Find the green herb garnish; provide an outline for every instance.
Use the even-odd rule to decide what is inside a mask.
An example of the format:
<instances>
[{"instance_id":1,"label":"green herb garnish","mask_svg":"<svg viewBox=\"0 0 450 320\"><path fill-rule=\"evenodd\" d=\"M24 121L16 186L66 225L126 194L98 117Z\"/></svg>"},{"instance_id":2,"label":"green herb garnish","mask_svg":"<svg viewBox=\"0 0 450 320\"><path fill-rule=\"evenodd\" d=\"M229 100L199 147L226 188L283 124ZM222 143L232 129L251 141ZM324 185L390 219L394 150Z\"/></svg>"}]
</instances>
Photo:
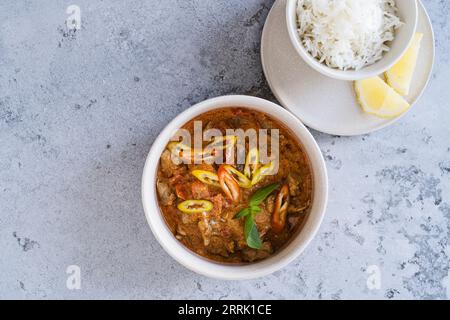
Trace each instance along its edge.
<instances>
[{"instance_id":1,"label":"green herb garnish","mask_svg":"<svg viewBox=\"0 0 450 320\"><path fill-rule=\"evenodd\" d=\"M250 203L249 201L250 206L259 206L273 191L279 187L279 184L275 183L260 189L254 193L250 199Z\"/></svg>"},{"instance_id":2,"label":"green herb garnish","mask_svg":"<svg viewBox=\"0 0 450 320\"><path fill-rule=\"evenodd\" d=\"M273 191L279 187L279 184L275 183L260 189L254 193L250 199L248 207L243 209L237 213L234 217L234 219L238 219L245 218L244 235L248 246L254 249L261 249L262 243L257 227L254 221L255 217L262 210L259 206Z\"/></svg>"}]
</instances>

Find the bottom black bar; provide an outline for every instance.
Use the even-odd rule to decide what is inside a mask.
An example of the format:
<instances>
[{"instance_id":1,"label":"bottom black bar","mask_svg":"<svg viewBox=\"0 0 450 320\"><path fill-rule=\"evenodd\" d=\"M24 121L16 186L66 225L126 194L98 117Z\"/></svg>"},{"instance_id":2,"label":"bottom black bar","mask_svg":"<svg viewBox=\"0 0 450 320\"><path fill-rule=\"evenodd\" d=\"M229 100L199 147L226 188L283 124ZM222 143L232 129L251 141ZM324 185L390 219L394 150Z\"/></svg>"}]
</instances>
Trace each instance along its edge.
<instances>
[{"instance_id":1,"label":"bottom black bar","mask_svg":"<svg viewBox=\"0 0 450 320\"><path fill-rule=\"evenodd\" d=\"M109 313L117 317L124 317L128 320L132 314L143 315L145 319L275 319L279 319L281 315L289 317L283 319L309 319L313 313L315 318L320 315L327 315L331 313L333 317L341 315L351 318L355 316L359 319L368 315L382 317L393 316L397 310L403 318L411 314L417 316L421 314L428 315L431 310L435 312L442 308L444 312L448 310L448 301L307 301L285 300L247 300L220 300L194 300L190 301L176 300L163 301L159 300L135 301L117 300L119 301L108 300L85 301L79 300L35 301L0 301L1 312L6 314L8 307L17 316L30 311L34 317L40 313L47 316L52 314L60 316L59 319L72 318L83 318L97 314L103 316Z\"/></svg>"}]
</instances>

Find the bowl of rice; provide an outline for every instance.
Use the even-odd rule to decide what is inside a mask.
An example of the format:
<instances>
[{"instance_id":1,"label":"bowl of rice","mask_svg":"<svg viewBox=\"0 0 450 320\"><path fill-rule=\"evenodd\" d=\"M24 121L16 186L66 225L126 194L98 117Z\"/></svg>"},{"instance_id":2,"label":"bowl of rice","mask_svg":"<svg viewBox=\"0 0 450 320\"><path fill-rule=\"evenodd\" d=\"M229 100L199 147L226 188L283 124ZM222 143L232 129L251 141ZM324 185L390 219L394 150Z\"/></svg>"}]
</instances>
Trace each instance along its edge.
<instances>
[{"instance_id":1,"label":"bowl of rice","mask_svg":"<svg viewBox=\"0 0 450 320\"><path fill-rule=\"evenodd\" d=\"M413 38L418 22L418 5L417 0L287 0L287 27L291 41L296 50L306 63L319 72L334 79L352 81L373 77L381 74L389 69L401 58L408 48Z\"/></svg>"}]
</instances>

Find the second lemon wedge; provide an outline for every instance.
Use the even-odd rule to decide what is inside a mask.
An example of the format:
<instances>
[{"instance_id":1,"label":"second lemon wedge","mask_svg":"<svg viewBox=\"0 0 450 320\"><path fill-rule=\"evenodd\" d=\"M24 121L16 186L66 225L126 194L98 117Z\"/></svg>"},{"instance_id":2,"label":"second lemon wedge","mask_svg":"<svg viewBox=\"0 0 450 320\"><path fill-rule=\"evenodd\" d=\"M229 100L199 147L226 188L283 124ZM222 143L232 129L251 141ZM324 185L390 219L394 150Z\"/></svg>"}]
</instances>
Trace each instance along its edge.
<instances>
[{"instance_id":1,"label":"second lemon wedge","mask_svg":"<svg viewBox=\"0 0 450 320\"><path fill-rule=\"evenodd\" d=\"M383 118L392 118L400 115L410 108L410 104L392 88L388 85L379 77L375 77L363 80L355 81L355 91L359 102L364 111L370 114Z\"/></svg>"},{"instance_id":2,"label":"second lemon wedge","mask_svg":"<svg viewBox=\"0 0 450 320\"><path fill-rule=\"evenodd\" d=\"M402 58L390 69L385 73L385 76L388 84L396 90L401 95L405 96L409 95L411 83L416 66L420 49L421 43L423 37L423 33L416 33L414 37L410 46Z\"/></svg>"}]
</instances>

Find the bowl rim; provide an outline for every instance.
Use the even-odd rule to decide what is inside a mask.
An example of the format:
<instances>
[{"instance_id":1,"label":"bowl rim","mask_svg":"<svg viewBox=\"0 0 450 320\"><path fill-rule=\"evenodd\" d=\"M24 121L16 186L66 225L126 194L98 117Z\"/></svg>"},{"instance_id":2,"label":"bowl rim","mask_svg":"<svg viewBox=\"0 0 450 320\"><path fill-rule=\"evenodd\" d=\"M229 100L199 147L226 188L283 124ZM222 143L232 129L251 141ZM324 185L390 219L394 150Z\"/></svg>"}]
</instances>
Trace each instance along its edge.
<instances>
[{"instance_id":1,"label":"bowl rim","mask_svg":"<svg viewBox=\"0 0 450 320\"><path fill-rule=\"evenodd\" d=\"M381 75L395 65L402 57L406 52L411 44L418 25L419 11L418 0L411 1L415 15L414 20L414 24L408 35L409 40L394 58L382 68L375 68L386 60L384 57L376 62L359 70L341 70L329 67L313 58L306 50L300 41L296 29L297 23L295 18L293 22L292 17L297 17L296 10L298 0L286 0L286 21L289 37L292 44L297 52L306 63L315 70L324 75L334 79L348 81L356 81ZM370 66L371 70L367 70Z\"/></svg>"},{"instance_id":2,"label":"bowl rim","mask_svg":"<svg viewBox=\"0 0 450 320\"><path fill-rule=\"evenodd\" d=\"M282 107L270 101L252 96L240 95L227 95L209 99L194 105L175 117L161 132L155 140L147 156L142 175L141 190L142 202L146 219L154 236L166 252L175 260L188 269L202 275L212 278L224 280L241 280L258 278L275 272L289 264L303 252L315 236L324 218L328 200L328 174L323 156L317 143L312 135L299 119ZM302 144L310 159L314 182L314 195L312 208L303 228L291 241L286 247L270 257L259 262L241 265L223 264L199 256L186 247L175 238L164 220L157 201L156 190L156 178L157 164L161 154L173 133L183 125L195 117L209 111L226 107L236 107L247 108L267 113L285 125ZM292 124L296 124L296 128L291 128Z\"/></svg>"}]
</instances>

